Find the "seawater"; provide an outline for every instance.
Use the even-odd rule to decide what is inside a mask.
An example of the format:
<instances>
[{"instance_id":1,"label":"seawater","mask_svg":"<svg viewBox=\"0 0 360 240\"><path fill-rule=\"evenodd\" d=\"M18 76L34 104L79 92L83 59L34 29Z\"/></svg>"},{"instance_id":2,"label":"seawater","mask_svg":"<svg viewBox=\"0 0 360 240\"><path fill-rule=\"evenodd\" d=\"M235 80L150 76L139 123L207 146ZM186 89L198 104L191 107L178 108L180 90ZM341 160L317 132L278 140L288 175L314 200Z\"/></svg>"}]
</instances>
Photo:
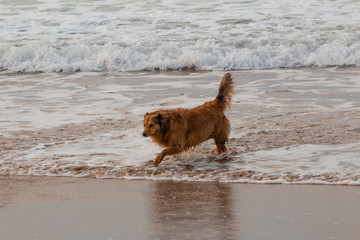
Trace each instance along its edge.
<instances>
[{"instance_id":1,"label":"seawater","mask_svg":"<svg viewBox=\"0 0 360 240\"><path fill-rule=\"evenodd\" d=\"M98 1L84 0L80 1L70 0L64 1L42 0L0 1L0 70L16 72L137 71L146 70L174 70L186 68L201 70L229 70L287 68L317 66L321 67L336 66L360 66L360 2L340 0L336 1L319 0L299 1L286 0L278 1L263 0L259 1L203 1L199 0L177 1L162 0L158 1L118 1L110 0Z\"/></svg>"},{"instance_id":2,"label":"seawater","mask_svg":"<svg viewBox=\"0 0 360 240\"><path fill-rule=\"evenodd\" d=\"M160 179L257 183L345 184L360 185L360 145L359 141L360 123L360 72L358 68L328 68L324 69L286 69L234 71L235 91L231 110L226 113L231 123L231 131L227 155L212 154L215 144L211 139L196 148L172 157L168 157L156 168L151 163L162 149L147 138L142 137L144 114L158 109L191 108L215 98L223 72L181 72L177 71L122 73L92 73L86 72L74 73L0 74L0 174L141 179Z\"/></svg>"}]
</instances>

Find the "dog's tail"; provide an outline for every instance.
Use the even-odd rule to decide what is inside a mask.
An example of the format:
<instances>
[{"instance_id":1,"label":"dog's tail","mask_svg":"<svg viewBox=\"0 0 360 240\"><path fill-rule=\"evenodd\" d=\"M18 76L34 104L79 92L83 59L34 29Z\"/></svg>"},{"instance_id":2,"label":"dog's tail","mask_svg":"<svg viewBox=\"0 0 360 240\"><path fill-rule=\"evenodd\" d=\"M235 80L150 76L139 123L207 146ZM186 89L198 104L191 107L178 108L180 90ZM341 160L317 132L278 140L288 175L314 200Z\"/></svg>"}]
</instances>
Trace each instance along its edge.
<instances>
[{"instance_id":1,"label":"dog's tail","mask_svg":"<svg viewBox=\"0 0 360 240\"><path fill-rule=\"evenodd\" d=\"M221 109L225 112L226 109L230 109L231 108L231 104L232 98L234 94L234 83L232 78L231 73L226 73L223 77L220 84L218 94L216 98L216 99L220 105Z\"/></svg>"}]
</instances>

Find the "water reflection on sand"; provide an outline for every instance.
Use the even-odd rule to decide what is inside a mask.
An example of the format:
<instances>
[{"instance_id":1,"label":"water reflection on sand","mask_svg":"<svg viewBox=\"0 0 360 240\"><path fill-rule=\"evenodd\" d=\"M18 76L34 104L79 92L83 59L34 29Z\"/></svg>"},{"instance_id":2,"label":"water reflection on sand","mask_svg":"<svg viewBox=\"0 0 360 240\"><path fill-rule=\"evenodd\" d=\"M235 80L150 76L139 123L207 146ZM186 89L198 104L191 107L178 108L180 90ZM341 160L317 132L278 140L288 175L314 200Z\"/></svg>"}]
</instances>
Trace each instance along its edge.
<instances>
[{"instance_id":1,"label":"water reflection on sand","mask_svg":"<svg viewBox=\"0 0 360 240\"><path fill-rule=\"evenodd\" d=\"M149 195L150 208L149 215L149 239L201 239L206 236L207 239L237 239L237 228L238 222L234 215L232 192L230 184L214 183L207 184L201 183L189 182L185 184L181 182L158 181L160 182L154 182L153 190Z\"/></svg>"}]
</instances>

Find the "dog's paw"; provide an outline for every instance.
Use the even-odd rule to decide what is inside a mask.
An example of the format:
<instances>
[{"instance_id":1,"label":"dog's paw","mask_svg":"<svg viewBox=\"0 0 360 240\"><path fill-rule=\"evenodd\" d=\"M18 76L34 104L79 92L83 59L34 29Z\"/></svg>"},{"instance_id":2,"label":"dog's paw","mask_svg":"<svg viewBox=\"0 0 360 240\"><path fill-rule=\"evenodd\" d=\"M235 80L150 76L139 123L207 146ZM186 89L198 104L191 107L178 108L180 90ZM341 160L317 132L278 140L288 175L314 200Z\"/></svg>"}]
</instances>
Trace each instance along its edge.
<instances>
[{"instance_id":1,"label":"dog's paw","mask_svg":"<svg viewBox=\"0 0 360 240\"><path fill-rule=\"evenodd\" d=\"M217 154L217 149L214 149L210 151L209 150L208 155L209 157Z\"/></svg>"},{"instance_id":2,"label":"dog's paw","mask_svg":"<svg viewBox=\"0 0 360 240\"><path fill-rule=\"evenodd\" d=\"M161 159L157 157L153 162L154 167L155 166L158 166L161 161Z\"/></svg>"}]
</instances>

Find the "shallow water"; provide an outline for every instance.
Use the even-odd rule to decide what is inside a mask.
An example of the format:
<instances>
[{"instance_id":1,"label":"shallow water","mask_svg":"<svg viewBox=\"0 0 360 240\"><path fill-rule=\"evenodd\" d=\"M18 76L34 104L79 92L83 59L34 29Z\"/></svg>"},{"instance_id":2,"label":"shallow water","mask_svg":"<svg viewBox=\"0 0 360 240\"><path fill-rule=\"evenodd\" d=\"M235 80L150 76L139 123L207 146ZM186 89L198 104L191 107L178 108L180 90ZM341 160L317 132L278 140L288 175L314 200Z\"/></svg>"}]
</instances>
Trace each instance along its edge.
<instances>
[{"instance_id":1,"label":"shallow water","mask_svg":"<svg viewBox=\"0 0 360 240\"><path fill-rule=\"evenodd\" d=\"M216 147L210 140L195 149L166 159L157 167L152 167L152 161L161 150L149 139L141 137L144 113L155 110L181 107L191 108L214 98L223 72L189 72L81 73L1 74L0 131L0 174L63 176L141 179L174 179L178 180L265 183L347 184L360 185L360 144L359 140L360 126L360 95L359 68L331 68L325 69L302 69L247 71L233 72L236 88L231 111L226 113L231 123L231 132L227 155L219 156L210 152Z\"/></svg>"}]
</instances>

